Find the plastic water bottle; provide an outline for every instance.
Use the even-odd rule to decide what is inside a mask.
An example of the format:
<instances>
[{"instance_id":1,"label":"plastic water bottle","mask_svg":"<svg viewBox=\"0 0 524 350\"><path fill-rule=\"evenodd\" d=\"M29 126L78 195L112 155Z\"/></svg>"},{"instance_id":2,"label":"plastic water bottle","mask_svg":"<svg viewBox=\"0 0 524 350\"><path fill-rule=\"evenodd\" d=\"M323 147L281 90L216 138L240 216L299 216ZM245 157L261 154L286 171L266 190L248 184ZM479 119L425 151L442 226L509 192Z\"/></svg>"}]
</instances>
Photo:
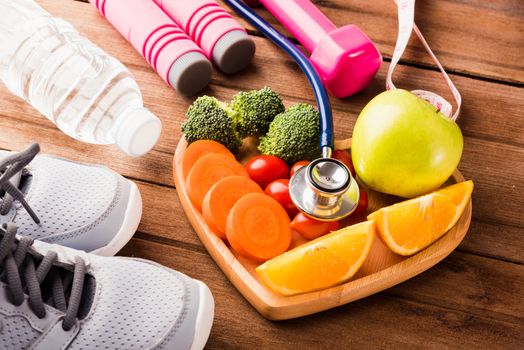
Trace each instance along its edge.
<instances>
[{"instance_id":1,"label":"plastic water bottle","mask_svg":"<svg viewBox=\"0 0 524 350\"><path fill-rule=\"evenodd\" d=\"M156 144L162 128L160 120L143 106L143 102L137 83L123 64L83 37L66 21L53 17L32 0L0 0L0 78L11 92L25 100L54 123L65 133L79 140L96 144L115 144L123 151L132 156L139 156L145 154Z\"/></svg>"}]
</instances>

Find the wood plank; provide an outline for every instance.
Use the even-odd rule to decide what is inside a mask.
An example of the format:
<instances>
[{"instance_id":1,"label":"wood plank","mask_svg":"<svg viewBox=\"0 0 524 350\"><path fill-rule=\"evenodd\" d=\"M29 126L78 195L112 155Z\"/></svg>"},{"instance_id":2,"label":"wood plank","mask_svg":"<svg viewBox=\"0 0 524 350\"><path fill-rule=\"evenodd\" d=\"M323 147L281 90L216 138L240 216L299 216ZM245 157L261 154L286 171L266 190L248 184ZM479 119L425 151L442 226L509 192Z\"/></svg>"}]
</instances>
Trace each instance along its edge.
<instances>
[{"instance_id":1,"label":"wood plank","mask_svg":"<svg viewBox=\"0 0 524 350\"><path fill-rule=\"evenodd\" d=\"M122 251L122 255L131 255L154 260L160 263L202 280L209 285L215 297L216 305L216 313L214 325L207 348L212 349L243 349L247 348L276 349L292 348L297 349L321 348L326 349L353 348L365 349L388 348L423 348L433 349L452 348L471 349L496 348L503 344L506 349L519 349L524 339L524 324L500 321L470 313L453 310L446 307L429 305L415 301L379 294L354 303L314 315L293 320L276 322L268 321L257 314L232 286L214 264L207 254L150 242L140 239L133 239L129 245Z\"/></svg>"},{"instance_id":2,"label":"wood plank","mask_svg":"<svg viewBox=\"0 0 524 350\"><path fill-rule=\"evenodd\" d=\"M506 260L520 264L524 264L524 243L522 237L522 233L523 229L521 227L490 223L481 221L473 220L470 227L468 234L465 239L459 247L460 250L488 257Z\"/></svg>"},{"instance_id":3,"label":"wood plank","mask_svg":"<svg viewBox=\"0 0 524 350\"><path fill-rule=\"evenodd\" d=\"M416 277L388 290L387 294L462 311L505 321L524 324L524 307L522 303L522 295L524 295L524 266L491 259L460 252L454 252L440 264Z\"/></svg>"},{"instance_id":4,"label":"wood plank","mask_svg":"<svg viewBox=\"0 0 524 350\"><path fill-rule=\"evenodd\" d=\"M524 19L524 6L520 0L497 0L488 2L476 0L463 0L461 1L421 1L417 2L415 19L430 45L445 67L450 71L520 84L524 83L524 63L520 58L524 48ZM356 24L374 41L381 52L386 58L390 58L394 49L398 24L396 8L392 0L369 1L355 0L328 0L316 2L320 9L339 27L349 24ZM436 67L418 40L413 37L401 61L425 66ZM256 12L281 31L287 32L265 9L260 9ZM254 28L241 19L242 25L254 32Z\"/></svg>"},{"instance_id":5,"label":"wood plank","mask_svg":"<svg viewBox=\"0 0 524 350\"><path fill-rule=\"evenodd\" d=\"M524 217L521 213L524 199L521 190L524 186L524 148L520 147L503 145L503 144L475 139L466 138L463 156L459 167L465 178L474 180L476 186L473 197L474 208L474 217L484 221L524 227Z\"/></svg>"}]
</instances>

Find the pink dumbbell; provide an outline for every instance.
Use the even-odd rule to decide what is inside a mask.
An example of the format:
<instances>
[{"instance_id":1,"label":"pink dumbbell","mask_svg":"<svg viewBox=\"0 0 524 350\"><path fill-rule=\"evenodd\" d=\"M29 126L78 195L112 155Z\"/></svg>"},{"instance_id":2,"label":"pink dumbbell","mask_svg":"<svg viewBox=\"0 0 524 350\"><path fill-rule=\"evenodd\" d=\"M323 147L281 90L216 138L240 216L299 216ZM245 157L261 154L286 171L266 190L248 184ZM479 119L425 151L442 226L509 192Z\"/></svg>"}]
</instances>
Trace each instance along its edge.
<instances>
[{"instance_id":1,"label":"pink dumbbell","mask_svg":"<svg viewBox=\"0 0 524 350\"><path fill-rule=\"evenodd\" d=\"M300 41L311 54L310 59L317 69L322 77L326 88L336 97L341 98L349 96L365 88L371 81L380 67L382 60L380 53L368 37L357 27L353 25L348 25L338 29L310 0L259 0L287 29L296 39Z\"/></svg>"},{"instance_id":2,"label":"pink dumbbell","mask_svg":"<svg viewBox=\"0 0 524 350\"><path fill-rule=\"evenodd\" d=\"M176 90L187 95L192 95L203 89L211 80L212 66L202 50L189 38L186 33L154 3L150 0L89 0L107 19L134 47L158 73L164 80Z\"/></svg>"},{"instance_id":3,"label":"pink dumbbell","mask_svg":"<svg viewBox=\"0 0 524 350\"><path fill-rule=\"evenodd\" d=\"M229 74L237 72L245 68L252 60L255 50L255 44L243 27L214 0L152 0L161 8L203 49L206 54L221 71Z\"/></svg>"}]
</instances>

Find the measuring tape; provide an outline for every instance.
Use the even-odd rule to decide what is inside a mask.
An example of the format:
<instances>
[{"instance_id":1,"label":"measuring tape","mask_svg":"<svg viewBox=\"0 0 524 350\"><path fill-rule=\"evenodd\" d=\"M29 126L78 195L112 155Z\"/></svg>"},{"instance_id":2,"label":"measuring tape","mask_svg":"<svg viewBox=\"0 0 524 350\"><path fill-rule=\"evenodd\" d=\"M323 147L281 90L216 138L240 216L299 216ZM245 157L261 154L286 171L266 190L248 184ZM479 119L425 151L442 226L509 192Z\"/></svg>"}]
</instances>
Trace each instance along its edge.
<instances>
[{"instance_id":1,"label":"measuring tape","mask_svg":"<svg viewBox=\"0 0 524 350\"><path fill-rule=\"evenodd\" d=\"M395 48L387 74L386 81L386 89L388 90L396 88L392 80L393 73L399 61L405 50L412 32L414 31L426 50L438 67L446 82L457 104L457 108L453 114L452 106L448 101L439 95L430 91L422 90L412 90L411 92L427 101L437 108L441 112L452 120L455 121L459 115L462 101L460 93L429 46L424 37L414 22L415 4L415 0L393 0L397 3L398 9L398 21L399 27L397 40Z\"/></svg>"}]
</instances>

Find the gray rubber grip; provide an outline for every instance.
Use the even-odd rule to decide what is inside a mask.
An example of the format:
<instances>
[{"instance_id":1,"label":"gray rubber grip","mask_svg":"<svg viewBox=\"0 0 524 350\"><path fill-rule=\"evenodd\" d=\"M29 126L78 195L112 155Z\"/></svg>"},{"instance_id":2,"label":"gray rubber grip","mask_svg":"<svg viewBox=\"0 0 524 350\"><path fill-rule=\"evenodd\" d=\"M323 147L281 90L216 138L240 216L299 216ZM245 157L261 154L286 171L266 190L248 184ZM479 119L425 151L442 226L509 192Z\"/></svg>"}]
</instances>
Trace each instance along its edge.
<instances>
[{"instance_id":1,"label":"gray rubber grip","mask_svg":"<svg viewBox=\"0 0 524 350\"><path fill-rule=\"evenodd\" d=\"M208 59L205 56L198 52L189 52L177 59L170 68L168 79L170 84L176 91L189 96L196 94L207 86L211 79L212 70L212 66Z\"/></svg>"},{"instance_id":2,"label":"gray rubber grip","mask_svg":"<svg viewBox=\"0 0 524 350\"><path fill-rule=\"evenodd\" d=\"M225 34L218 40L213 49L212 58L216 66L223 72L229 74L235 73L241 71L249 65L255 53L255 43L246 32L239 30L234 30Z\"/></svg>"}]
</instances>

